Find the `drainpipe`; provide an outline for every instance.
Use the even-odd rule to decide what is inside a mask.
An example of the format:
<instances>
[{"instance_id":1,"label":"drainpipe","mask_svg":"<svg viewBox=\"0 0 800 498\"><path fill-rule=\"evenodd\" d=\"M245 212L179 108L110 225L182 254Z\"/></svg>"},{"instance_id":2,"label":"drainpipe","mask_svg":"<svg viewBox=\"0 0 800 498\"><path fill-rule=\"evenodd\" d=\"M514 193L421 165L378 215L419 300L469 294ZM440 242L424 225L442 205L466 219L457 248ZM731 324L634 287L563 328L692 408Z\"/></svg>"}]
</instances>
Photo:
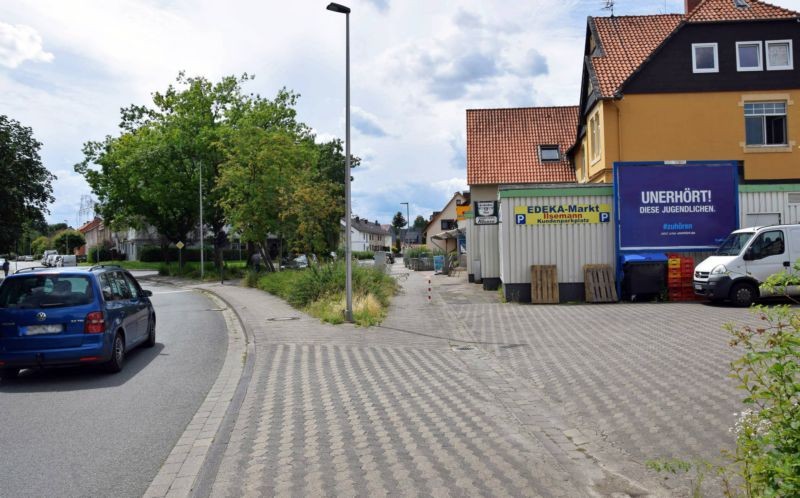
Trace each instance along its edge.
<instances>
[{"instance_id":1,"label":"drainpipe","mask_svg":"<svg viewBox=\"0 0 800 498\"><path fill-rule=\"evenodd\" d=\"M612 101L616 111L617 127L617 135L618 157L618 161L621 162L623 161L623 149L621 123L621 111L617 103L623 99L623 95L618 92L614 94Z\"/></svg>"}]
</instances>

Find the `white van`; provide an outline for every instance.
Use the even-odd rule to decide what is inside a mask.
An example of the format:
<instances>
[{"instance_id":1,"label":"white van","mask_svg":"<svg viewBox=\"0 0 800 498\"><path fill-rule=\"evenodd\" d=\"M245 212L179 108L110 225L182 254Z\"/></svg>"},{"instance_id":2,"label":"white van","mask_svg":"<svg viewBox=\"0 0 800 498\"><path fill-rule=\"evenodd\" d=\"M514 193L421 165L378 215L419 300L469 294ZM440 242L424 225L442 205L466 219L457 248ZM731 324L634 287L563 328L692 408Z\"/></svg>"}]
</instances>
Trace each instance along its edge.
<instances>
[{"instance_id":1,"label":"white van","mask_svg":"<svg viewBox=\"0 0 800 498\"><path fill-rule=\"evenodd\" d=\"M61 267L70 267L77 266L77 257L74 255L63 255L57 257L57 261L56 266Z\"/></svg>"},{"instance_id":2,"label":"white van","mask_svg":"<svg viewBox=\"0 0 800 498\"><path fill-rule=\"evenodd\" d=\"M738 306L749 306L755 299L770 295L758 287L771 275L790 270L793 264L800 256L800 224L745 228L734 231L725 240L713 255L703 261L695 268L693 282L695 294L707 297L713 301L720 301L728 299ZM792 292L796 289L786 289Z\"/></svg>"},{"instance_id":3,"label":"white van","mask_svg":"<svg viewBox=\"0 0 800 498\"><path fill-rule=\"evenodd\" d=\"M42 266L49 266L48 261L49 257L58 254L58 250L45 250L42 257L41 262Z\"/></svg>"}]
</instances>

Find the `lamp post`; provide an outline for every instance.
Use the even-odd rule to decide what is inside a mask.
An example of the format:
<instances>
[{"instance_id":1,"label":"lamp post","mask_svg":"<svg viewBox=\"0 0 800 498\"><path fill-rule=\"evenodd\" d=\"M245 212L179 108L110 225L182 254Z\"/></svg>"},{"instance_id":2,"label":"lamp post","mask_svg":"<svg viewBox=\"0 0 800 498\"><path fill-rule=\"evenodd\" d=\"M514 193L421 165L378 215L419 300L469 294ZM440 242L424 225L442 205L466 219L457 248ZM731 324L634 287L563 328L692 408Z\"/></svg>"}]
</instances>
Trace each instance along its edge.
<instances>
[{"instance_id":1,"label":"lamp post","mask_svg":"<svg viewBox=\"0 0 800 498\"><path fill-rule=\"evenodd\" d=\"M66 245L66 249L65 254L69 254L69 234L68 229L69 231L68 221L64 220L66 226L65 233Z\"/></svg>"},{"instance_id":2,"label":"lamp post","mask_svg":"<svg viewBox=\"0 0 800 498\"><path fill-rule=\"evenodd\" d=\"M406 222L407 220L406 227L406 233L404 238L404 242L407 246L408 237L408 233L410 225L409 203L407 202L402 202L401 205L405 205L407 209L407 213Z\"/></svg>"},{"instance_id":3,"label":"lamp post","mask_svg":"<svg viewBox=\"0 0 800 498\"><path fill-rule=\"evenodd\" d=\"M346 140L345 153L346 157L345 166L345 218L346 232L345 236L346 282L346 299L345 320L349 322L353 322L352 307L352 263L351 230L351 186L350 121L350 58L349 35L349 15L352 10L348 7L332 2L327 6L327 10L338 13L345 14L346 20Z\"/></svg>"},{"instance_id":4,"label":"lamp post","mask_svg":"<svg viewBox=\"0 0 800 498\"><path fill-rule=\"evenodd\" d=\"M203 200L202 177L202 163L198 163L199 173L199 218L200 226L199 224L200 238L200 271L201 281L203 280L204 274L204 241L203 218Z\"/></svg>"}]
</instances>

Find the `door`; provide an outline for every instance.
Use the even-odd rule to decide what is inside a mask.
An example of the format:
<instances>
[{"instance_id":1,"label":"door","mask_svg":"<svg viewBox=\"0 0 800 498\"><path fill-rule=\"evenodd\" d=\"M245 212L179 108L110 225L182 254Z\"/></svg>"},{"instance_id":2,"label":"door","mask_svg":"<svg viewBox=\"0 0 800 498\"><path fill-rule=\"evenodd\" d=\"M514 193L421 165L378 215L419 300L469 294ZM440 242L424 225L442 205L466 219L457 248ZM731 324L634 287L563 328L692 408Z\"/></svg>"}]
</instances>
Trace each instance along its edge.
<instances>
[{"instance_id":1,"label":"door","mask_svg":"<svg viewBox=\"0 0 800 498\"><path fill-rule=\"evenodd\" d=\"M137 331L137 340L144 340L148 332L149 318L149 311L148 300L143 297L141 289L132 277L127 273L122 273L126 284L129 290L130 294L131 313L136 322L135 327Z\"/></svg>"},{"instance_id":2,"label":"door","mask_svg":"<svg viewBox=\"0 0 800 498\"><path fill-rule=\"evenodd\" d=\"M754 239L747 250L749 258L746 263L747 273L760 282L765 281L769 276L783 271L791 266L784 230L779 229L763 231Z\"/></svg>"}]
</instances>

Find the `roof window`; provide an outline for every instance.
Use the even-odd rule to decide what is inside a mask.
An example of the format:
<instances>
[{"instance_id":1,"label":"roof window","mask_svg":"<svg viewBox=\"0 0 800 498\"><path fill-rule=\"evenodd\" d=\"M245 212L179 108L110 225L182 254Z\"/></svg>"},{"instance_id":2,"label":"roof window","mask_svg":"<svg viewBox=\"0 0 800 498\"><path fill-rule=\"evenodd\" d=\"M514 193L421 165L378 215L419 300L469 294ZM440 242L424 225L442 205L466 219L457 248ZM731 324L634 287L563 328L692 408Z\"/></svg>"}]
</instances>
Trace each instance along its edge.
<instances>
[{"instance_id":1,"label":"roof window","mask_svg":"<svg viewBox=\"0 0 800 498\"><path fill-rule=\"evenodd\" d=\"M539 149L540 157L540 161L560 161L560 153L558 145L540 145Z\"/></svg>"}]
</instances>

